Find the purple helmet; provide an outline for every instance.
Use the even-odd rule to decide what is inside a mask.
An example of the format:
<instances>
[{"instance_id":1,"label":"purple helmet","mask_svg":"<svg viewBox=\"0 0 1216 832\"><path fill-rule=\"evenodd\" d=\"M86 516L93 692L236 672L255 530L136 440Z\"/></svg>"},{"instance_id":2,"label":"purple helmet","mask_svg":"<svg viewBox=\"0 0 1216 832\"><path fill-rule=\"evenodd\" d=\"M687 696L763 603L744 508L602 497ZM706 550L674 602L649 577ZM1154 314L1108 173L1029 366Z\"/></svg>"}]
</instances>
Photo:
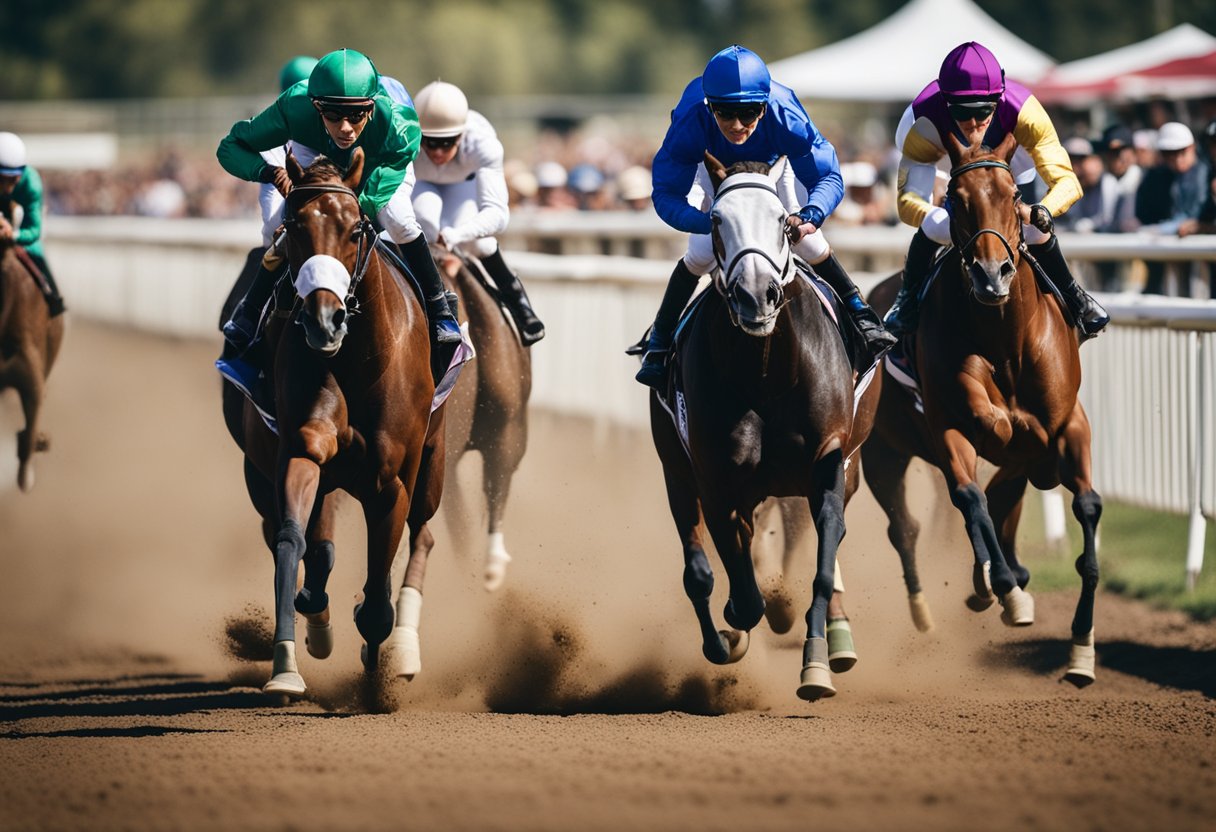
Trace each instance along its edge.
<instances>
[{"instance_id":1,"label":"purple helmet","mask_svg":"<svg viewBox=\"0 0 1216 832\"><path fill-rule=\"evenodd\" d=\"M991 51L977 42L968 42L958 46L947 55L940 68L938 81L941 92L950 98L998 98L1005 90L1004 71Z\"/></svg>"}]
</instances>

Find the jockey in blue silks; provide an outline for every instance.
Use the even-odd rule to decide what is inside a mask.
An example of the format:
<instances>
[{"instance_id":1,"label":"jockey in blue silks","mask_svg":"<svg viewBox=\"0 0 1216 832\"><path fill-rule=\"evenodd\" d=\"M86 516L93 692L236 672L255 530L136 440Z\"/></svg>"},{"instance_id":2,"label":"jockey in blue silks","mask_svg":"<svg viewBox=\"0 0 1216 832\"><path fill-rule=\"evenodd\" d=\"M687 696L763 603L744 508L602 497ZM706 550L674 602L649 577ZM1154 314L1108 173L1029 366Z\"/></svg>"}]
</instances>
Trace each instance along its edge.
<instances>
[{"instance_id":1,"label":"jockey in blue silks","mask_svg":"<svg viewBox=\"0 0 1216 832\"><path fill-rule=\"evenodd\" d=\"M713 195L702 157L707 150L725 165L746 161L773 164L782 156L788 157L793 175L806 194L800 208L795 186L787 185L783 198L790 213L786 228L796 254L813 266L843 300L870 353L876 357L895 343L871 308L862 300L859 291L831 250L820 227L841 201L844 189L834 146L821 135L792 90L771 80L767 67L755 53L736 44L714 55L701 76L690 82L672 114L672 123L653 162L653 201L658 215L670 226L691 234L687 251L675 267L654 322L637 381L660 390L666 383L665 361L680 313L693 293L700 276L709 273L715 265L709 209Z\"/></svg>"}]
</instances>

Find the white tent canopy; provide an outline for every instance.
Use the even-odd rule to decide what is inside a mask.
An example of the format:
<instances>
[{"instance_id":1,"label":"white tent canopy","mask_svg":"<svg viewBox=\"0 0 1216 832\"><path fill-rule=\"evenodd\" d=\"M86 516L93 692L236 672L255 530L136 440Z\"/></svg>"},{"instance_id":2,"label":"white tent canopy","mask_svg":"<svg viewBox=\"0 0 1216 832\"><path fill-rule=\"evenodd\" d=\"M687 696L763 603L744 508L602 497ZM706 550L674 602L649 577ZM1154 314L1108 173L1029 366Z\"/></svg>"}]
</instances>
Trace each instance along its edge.
<instances>
[{"instance_id":1,"label":"white tent canopy","mask_svg":"<svg viewBox=\"0 0 1216 832\"><path fill-rule=\"evenodd\" d=\"M811 102L823 99L857 101L911 101L938 73L942 60L956 45L975 40L990 48L1010 77L1026 84L1038 80L1055 64L1051 58L1010 33L969 0L913 0L880 24L836 43L769 64L773 78L792 88L799 97Z\"/></svg>"}]
</instances>

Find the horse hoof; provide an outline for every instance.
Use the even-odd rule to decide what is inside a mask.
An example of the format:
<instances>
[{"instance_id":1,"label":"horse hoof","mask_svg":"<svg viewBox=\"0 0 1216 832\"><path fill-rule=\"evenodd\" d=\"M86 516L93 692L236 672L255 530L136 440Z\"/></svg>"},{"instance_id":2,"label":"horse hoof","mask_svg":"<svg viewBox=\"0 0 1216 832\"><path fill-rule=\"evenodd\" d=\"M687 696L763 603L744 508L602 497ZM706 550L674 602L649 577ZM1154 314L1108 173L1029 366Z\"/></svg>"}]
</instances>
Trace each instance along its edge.
<instances>
[{"instance_id":1,"label":"horse hoof","mask_svg":"<svg viewBox=\"0 0 1216 832\"><path fill-rule=\"evenodd\" d=\"M396 676L403 677L410 682L421 671L420 645L418 631L410 627L395 627L392 635L387 646L391 652Z\"/></svg>"},{"instance_id":2,"label":"horse hoof","mask_svg":"<svg viewBox=\"0 0 1216 832\"><path fill-rule=\"evenodd\" d=\"M331 655L334 645L333 629L330 623L315 625L309 620L306 629L306 647L309 654L313 657L319 659L325 659Z\"/></svg>"},{"instance_id":3,"label":"horse hoof","mask_svg":"<svg viewBox=\"0 0 1216 832\"><path fill-rule=\"evenodd\" d=\"M1095 682L1095 662L1096 654L1094 643L1093 630L1085 636L1073 638L1070 654L1069 666L1063 678L1078 688L1083 688Z\"/></svg>"},{"instance_id":4,"label":"horse hoof","mask_svg":"<svg viewBox=\"0 0 1216 832\"><path fill-rule=\"evenodd\" d=\"M759 603L756 609L746 616L740 612L733 598L728 600L724 609L724 617L726 621L732 628L742 631L749 631L755 627L764 616L766 605L763 596L759 596Z\"/></svg>"},{"instance_id":5,"label":"horse hoof","mask_svg":"<svg viewBox=\"0 0 1216 832\"><path fill-rule=\"evenodd\" d=\"M792 605L781 596L777 596L772 603L766 604L764 615L768 622L770 628L776 635L783 635L790 632L796 620L797 615Z\"/></svg>"},{"instance_id":6,"label":"horse hoof","mask_svg":"<svg viewBox=\"0 0 1216 832\"><path fill-rule=\"evenodd\" d=\"M375 672L379 666L379 645L372 647L365 643L361 646L360 658L366 672Z\"/></svg>"},{"instance_id":7,"label":"horse hoof","mask_svg":"<svg viewBox=\"0 0 1216 832\"><path fill-rule=\"evenodd\" d=\"M830 669L833 673L839 673L848 672L856 663L858 658L855 648L850 626L847 618L829 619L826 632L828 647L828 662Z\"/></svg>"},{"instance_id":8,"label":"horse hoof","mask_svg":"<svg viewBox=\"0 0 1216 832\"><path fill-rule=\"evenodd\" d=\"M32 465L27 463L20 468L18 478L18 484L21 491L28 494L34 486L35 480L35 475Z\"/></svg>"},{"instance_id":9,"label":"horse hoof","mask_svg":"<svg viewBox=\"0 0 1216 832\"><path fill-rule=\"evenodd\" d=\"M306 691L306 686L302 677L298 672L286 671L287 672L276 673L262 688L263 693L269 696L281 696L291 700L300 699Z\"/></svg>"},{"instance_id":10,"label":"horse hoof","mask_svg":"<svg viewBox=\"0 0 1216 832\"><path fill-rule=\"evenodd\" d=\"M1020 588L1016 586L1001 599L1003 609L1001 615L1002 622L1008 626L1015 627L1028 626L1034 624L1034 601L1032 596Z\"/></svg>"},{"instance_id":11,"label":"horse hoof","mask_svg":"<svg viewBox=\"0 0 1216 832\"><path fill-rule=\"evenodd\" d=\"M828 665L818 662L812 662L804 667L801 673L800 684L797 690L797 696L805 701L813 702L834 696L837 692L832 683Z\"/></svg>"},{"instance_id":12,"label":"horse hoof","mask_svg":"<svg viewBox=\"0 0 1216 832\"><path fill-rule=\"evenodd\" d=\"M965 601L967 607L974 612L981 612L986 610L992 606L995 601L995 596L984 596L976 594L971 594Z\"/></svg>"},{"instance_id":13,"label":"horse hoof","mask_svg":"<svg viewBox=\"0 0 1216 832\"><path fill-rule=\"evenodd\" d=\"M500 588L505 580L507 565L512 559L505 551L500 553L492 552L487 556L484 574L484 586L487 592L493 592Z\"/></svg>"},{"instance_id":14,"label":"horse hoof","mask_svg":"<svg viewBox=\"0 0 1216 832\"><path fill-rule=\"evenodd\" d=\"M746 655L750 642L750 637L748 631L724 630L719 630L715 641L706 643L703 647L703 653L708 660L715 664L722 665L736 663Z\"/></svg>"},{"instance_id":15,"label":"horse hoof","mask_svg":"<svg viewBox=\"0 0 1216 832\"><path fill-rule=\"evenodd\" d=\"M934 623L928 602L923 592L917 592L909 595L909 605L913 622L919 632L930 632L934 627Z\"/></svg>"}]
</instances>

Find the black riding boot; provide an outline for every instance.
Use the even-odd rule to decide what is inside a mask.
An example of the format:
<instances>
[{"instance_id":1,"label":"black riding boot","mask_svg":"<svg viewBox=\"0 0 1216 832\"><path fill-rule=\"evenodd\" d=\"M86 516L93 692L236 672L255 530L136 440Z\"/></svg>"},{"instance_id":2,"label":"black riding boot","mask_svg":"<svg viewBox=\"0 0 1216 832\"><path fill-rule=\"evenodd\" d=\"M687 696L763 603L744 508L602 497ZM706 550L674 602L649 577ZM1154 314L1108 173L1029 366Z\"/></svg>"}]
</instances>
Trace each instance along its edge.
<instances>
[{"instance_id":1,"label":"black riding boot","mask_svg":"<svg viewBox=\"0 0 1216 832\"><path fill-rule=\"evenodd\" d=\"M492 255L481 258L482 263L497 286L519 331L522 344L526 347L542 339L545 335L544 325L536 315L531 305L525 289L518 276L509 269L502 256L501 250L496 249Z\"/></svg>"},{"instance_id":2,"label":"black riding boot","mask_svg":"<svg viewBox=\"0 0 1216 832\"><path fill-rule=\"evenodd\" d=\"M681 258L673 271L652 327L641 367L635 378L639 382L661 392L666 388L666 360L680 315L697 286L699 276L693 274Z\"/></svg>"},{"instance_id":3,"label":"black riding boot","mask_svg":"<svg viewBox=\"0 0 1216 832\"><path fill-rule=\"evenodd\" d=\"M815 272L826 281L842 300L856 328L863 338L871 358L875 361L896 343L897 339L884 328L881 321L872 309L861 297L860 292L833 252L825 260L812 266Z\"/></svg>"},{"instance_id":4,"label":"black riding boot","mask_svg":"<svg viewBox=\"0 0 1216 832\"><path fill-rule=\"evenodd\" d=\"M65 312L65 305L56 283L44 257L27 251L41 271L49 290L43 292L48 308L49 317L53 318Z\"/></svg>"},{"instance_id":5,"label":"black riding boot","mask_svg":"<svg viewBox=\"0 0 1216 832\"><path fill-rule=\"evenodd\" d=\"M933 262L933 258L939 246L922 231L918 229L911 241L905 263L901 287L884 321L889 332L898 337L915 330L919 316L920 296L923 286Z\"/></svg>"},{"instance_id":6,"label":"black riding boot","mask_svg":"<svg viewBox=\"0 0 1216 832\"><path fill-rule=\"evenodd\" d=\"M277 278L281 274L282 266L272 270L267 268L263 260L259 265L242 300L238 303L229 320L222 325L221 330L226 340L240 353L244 353L255 341L262 311L273 293Z\"/></svg>"},{"instance_id":7,"label":"black riding boot","mask_svg":"<svg viewBox=\"0 0 1216 832\"><path fill-rule=\"evenodd\" d=\"M1106 310L1091 297L1075 280L1059 247L1057 237L1053 234L1047 243L1028 246L1031 255L1039 262L1048 278L1060 292L1080 332L1082 342L1097 335L1109 322L1110 318Z\"/></svg>"},{"instance_id":8,"label":"black riding boot","mask_svg":"<svg viewBox=\"0 0 1216 832\"><path fill-rule=\"evenodd\" d=\"M421 234L411 242L397 245L408 268L421 286L431 327L432 342L437 345L452 345L460 343L461 337L458 323L450 308L441 277L435 264L424 235Z\"/></svg>"}]
</instances>

